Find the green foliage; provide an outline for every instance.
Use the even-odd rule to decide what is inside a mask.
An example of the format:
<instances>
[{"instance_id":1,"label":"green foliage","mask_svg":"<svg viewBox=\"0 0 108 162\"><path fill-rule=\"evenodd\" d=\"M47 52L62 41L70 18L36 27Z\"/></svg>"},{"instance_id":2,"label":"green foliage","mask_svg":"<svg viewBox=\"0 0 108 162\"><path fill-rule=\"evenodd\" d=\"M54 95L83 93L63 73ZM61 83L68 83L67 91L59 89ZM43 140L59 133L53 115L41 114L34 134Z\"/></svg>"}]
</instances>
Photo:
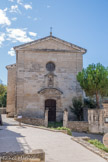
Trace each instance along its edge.
<instances>
[{"instance_id":1,"label":"green foliage","mask_svg":"<svg viewBox=\"0 0 108 162\"><path fill-rule=\"evenodd\" d=\"M63 126L63 122L48 122L48 127L52 128L53 126L53 128L62 127Z\"/></svg>"},{"instance_id":2,"label":"green foliage","mask_svg":"<svg viewBox=\"0 0 108 162\"><path fill-rule=\"evenodd\" d=\"M84 101L84 107L91 108L92 109L97 107L96 104L96 103L93 99L89 98L85 98Z\"/></svg>"},{"instance_id":3,"label":"green foliage","mask_svg":"<svg viewBox=\"0 0 108 162\"><path fill-rule=\"evenodd\" d=\"M108 152L108 148L105 147L104 144L103 144L99 141L96 139L94 140L88 140L88 142L92 144L98 148L105 151L106 152Z\"/></svg>"},{"instance_id":4,"label":"green foliage","mask_svg":"<svg viewBox=\"0 0 108 162\"><path fill-rule=\"evenodd\" d=\"M75 96L72 100L73 106L70 106L71 112L75 114L77 118L78 122L79 121L83 120L83 103L81 98L77 98Z\"/></svg>"},{"instance_id":5,"label":"green foliage","mask_svg":"<svg viewBox=\"0 0 108 162\"><path fill-rule=\"evenodd\" d=\"M58 127L52 127L54 126L50 127L50 129L57 130L66 130L68 135L72 136L72 133L70 129L65 127L60 127L62 126Z\"/></svg>"},{"instance_id":6,"label":"green foliage","mask_svg":"<svg viewBox=\"0 0 108 162\"><path fill-rule=\"evenodd\" d=\"M67 134L71 136L72 136L72 133L70 129L65 127L59 127L55 129L60 130L67 130Z\"/></svg>"},{"instance_id":7,"label":"green foliage","mask_svg":"<svg viewBox=\"0 0 108 162\"><path fill-rule=\"evenodd\" d=\"M80 85L85 92L87 96L91 96L95 95L96 97L97 108L98 106L99 108L99 96L106 96L108 93L108 68L106 68L99 63L97 64L92 64L87 67L87 68L82 70L82 72L79 72L77 76L77 79L80 84Z\"/></svg>"},{"instance_id":8,"label":"green foliage","mask_svg":"<svg viewBox=\"0 0 108 162\"><path fill-rule=\"evenodd\" d=\"M2 84L0 84L0 95L4 95L4 94L6 91L6 86L5 86Z\"/></svg>"},{"instance_id":9,"label":"green foliage","mask_svg":"<svg viewBox=\"0 0 108 162\"><path fill-rule=\"evenodd\" d=\"M4 92L6 93L2 96L0 96L0 107L6 107L7 94L7 92Z\"/></svg>"},{"instance_id":10,"label":"green foliage","mask_svg":"<svg viewBox=\"0 0 108 162\"><path fill-rule=\"evenodd\" d=\"M6 107L6 103L7 95L7 87L5 85L1 84L0 85L0 107Z\"/></svg>"}]
</instances>

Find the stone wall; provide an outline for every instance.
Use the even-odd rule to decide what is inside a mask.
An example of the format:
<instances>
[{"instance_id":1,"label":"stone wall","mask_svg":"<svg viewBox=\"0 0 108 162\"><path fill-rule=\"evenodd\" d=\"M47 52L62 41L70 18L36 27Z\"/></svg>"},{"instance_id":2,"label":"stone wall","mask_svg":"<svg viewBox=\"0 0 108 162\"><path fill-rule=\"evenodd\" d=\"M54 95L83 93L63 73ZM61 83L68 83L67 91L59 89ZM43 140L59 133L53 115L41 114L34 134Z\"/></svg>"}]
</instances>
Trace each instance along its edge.
<instances>
[{"instance_id":1,"label":"stone wall","mask_svg":"<svg viewBox=\"0 0 108 162\"><path fill-rule=\"evenodd\" d=\"M67 127L71 129L72 131L83 132L88 132L89 130L89 126L88 122L80 121L68 121L68 123Z\"/></svg>"},{"instance_id":2,"label":"stone wall","mask_svg":"<svg viewBox=\"0 0 108 162\"><path fill-rule=\"evenodd\" d=\"M30 118L24 117L20 119L16 118L14 119L16 120L26 124L34 125L39 126L45 126L45 120L40 118Z\"/></svg>"},{"instance_id":3,"label":"stone wall","mask_svg":"<svg viewBox=\"0 0 108 162\"><path fill-rule=\"evenodd\" d=\"M103 106L103 108L99 109L88 109L88 122L84 121L68 121L68 113L63 112L65 113L64 114L63 126L65 126L69 128L73 131L84 132L99 133L108 133L108 103L104 103Z\"/></svg>"},{"instance_id":4,"label":"stone wall","mask_svg":"<svg viewBox=\"0 0 108 162\"><path fill-rule=\"evenodd\" d=\"M30 153L27 153L27 154L22 151L20 152L12 152L4 153L0 153L0 161L3 162L45 162L45 154L43 150L34 150Z\"/></svg>"},{"instance_id":5,"label":"stone wall","mask_svg":"<svg viewBox=\"0 0 108 162\"><path fill-rule=\"evenodd\" d=\"M104 103L103 105L104 111L104 116L103 120L104 124L104 132L107 133L108 133L108 103ZM106 122L106 120L107 120L107 121Z\"/></svg>"},{"instance_id":6,"label":"stone wall","mask_svg":"<svg viewBox=\"0 0 108 162\"><path fill-rule=\"evenodd\" d=\"M89 127L89 131L93 133L107 133L108 131L108 103L104 103L103 106L103 108L101 109L95 109L93 110L89 109L88 112L88 117Z\"/></svg>"},{"instance_id":7,"label":"stone wall","mask_svg":"<svg viewBox=\"0 0 108 162\"><path fill-rule=\"evenodd\" d=\"M69 121L68 114L68 112L66 108L63 115L63 127L66 127L72 130L72 131L83 132L88 132L89 130L89 126L88 122L84 121Z\"/></svg>"},{"instance_id":8,"label":"stone wall","mask_svg":"<svg viewBox=\"0 0 108 162\"><path fill-rule=\"evenodd\" d=\"M6 114L6 107L0 107L0 114Z\"/></svg>"},{"instance_id":9,"label":"stone wall","mask_svg":"<svg viewBox=\"0 0 108 162\"><path fill-rule=\"evenodd\" d=\"M10 65L6 67L8 71L8 79L7 94L7 109L6 110L8 118L9 117L13 117L15 113L15 109L16 99L16 65L14 64L12 65Z\"/></svg>"},{"instance_id":10,"label":"stone wall","mask_svg":"<svg viewBox=\"0 0 108 162\"><path fill-rule=\"evenodd\" d=\"M104 116L104 109L91 109L93 110L89 109L88 112L88 117L89 127L89 131L93 133L103 133L104 123L104 118L103 120Z\"/></svg>"}]
</instances>

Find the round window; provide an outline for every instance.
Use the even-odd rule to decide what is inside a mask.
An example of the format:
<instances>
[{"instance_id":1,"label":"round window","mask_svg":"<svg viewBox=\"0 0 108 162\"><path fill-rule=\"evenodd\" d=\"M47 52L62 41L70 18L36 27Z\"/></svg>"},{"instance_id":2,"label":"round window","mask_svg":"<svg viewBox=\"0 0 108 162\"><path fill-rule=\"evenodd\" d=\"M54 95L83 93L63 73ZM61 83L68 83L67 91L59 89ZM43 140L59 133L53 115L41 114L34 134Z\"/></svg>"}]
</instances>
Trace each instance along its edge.
<instances>
[{"instance_id":1,"label":"round window","mask_svg":"<svg viewBox=\"0 0 108 162\"><path fill-rule=\"evenodd\" d=\"M50 62L46 64L46 69L51 72L55 70L55 64L51 62Z\"/></svg>"}]
</instances>

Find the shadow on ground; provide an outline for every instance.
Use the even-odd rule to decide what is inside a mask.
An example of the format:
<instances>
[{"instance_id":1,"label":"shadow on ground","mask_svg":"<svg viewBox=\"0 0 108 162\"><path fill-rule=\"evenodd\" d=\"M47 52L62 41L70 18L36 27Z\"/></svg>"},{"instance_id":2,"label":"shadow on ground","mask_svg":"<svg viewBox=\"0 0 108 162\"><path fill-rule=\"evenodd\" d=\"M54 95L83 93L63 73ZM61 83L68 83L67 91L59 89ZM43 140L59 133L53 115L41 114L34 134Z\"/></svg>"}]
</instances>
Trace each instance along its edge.
<instances>
[{"instance_id":1,"label":"shadow on ground","mask_svg":"<svg viewBox=\"0 0 108 162\"><path fill-rule=\"evenodd\" d=\"M92 139L96 139L102 142L103 142L102 139L103 139L103 135L99 134L94 134L84 133L76 132L72 132L72 135L75 137L82 137L86 136L91 138Z\"/></svg>"},{"instance_id":2,"label":"shadow on ground","mask_svg":"<svg viewBox=\"0 0 108 162\"><path fill-rule=\"evenodd\" d=\"M6 117L4 114L2 117L3 124L4 125L0 126L0 152L4 152L17 151L22 151L29 152L31 149L28 144L26 140L25 141L25 136L24 136L19 133L15 133L19 130L22 129L26 129L26 127L22 126L18 126L18 125L19 124L15 121L12 120L14 119L6 119ZM14 128L13 132L11 129L12 126L15 126ZM15 125L17 125L16 127Z\"/></svg>"}]
</instances>

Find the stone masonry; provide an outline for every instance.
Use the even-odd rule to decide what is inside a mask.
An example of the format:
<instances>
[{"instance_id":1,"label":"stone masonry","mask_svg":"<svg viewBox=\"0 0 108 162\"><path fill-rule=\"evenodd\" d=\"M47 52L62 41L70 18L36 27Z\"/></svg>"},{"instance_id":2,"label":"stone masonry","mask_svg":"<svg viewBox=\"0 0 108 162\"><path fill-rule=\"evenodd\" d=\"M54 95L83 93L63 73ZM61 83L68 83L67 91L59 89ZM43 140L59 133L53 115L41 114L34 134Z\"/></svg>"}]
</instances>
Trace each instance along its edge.
<instances>
[{"instance_id":1,"label":"stone masonry","mask_svg":"<svg viewBox=\"0 0 108 162\"><path fill-rule=\"evenodd\" d=\"M8 116L21 115L25 117L40 118L45 118L45 110L48 108L44 106L47 100L48 100L47 104L49 109L48 114L53 116L54 108L56 112L56 121L60 121L63 120L63 111L67 108L69 113L69 117L72 117L72 113L70 111L69 107L72 103L72 98L76 96L82 96L82 91L76 79L77 73L82 70L83 64L83 54L86 53L86 50L82 48L72 44L50 35L50 36L28 43L20 46L14 47L16 54L16 65L7 66L8 72L8 89L7 106L7 110ZM48 63L51 63L49 65L50 71L46 68ZM51 71L52 66L54 66L54 70ZM50 105L56 103L55 107ZM52 113L51 110L49 110L52 109Z\"/></svg>"},{"instance_id":2,"label":"stone masonry","mask_svg":"<svg viewBox=\"0 0 108 162\"><path fill-rule=\"evenodd\" d=\"M93 110L89 109L88 112L88 117L89 127L89 131L93 133L108 133L108 103L104 103L103 106L103 108L101 109L95 109Z\"/></svg>"},{"instance_id":3,"label":"stone masonry","mask_svg":"<svg viewBox=\"0 0 108 162\"><path fill-rule=\"evenodd\" d=\"M0 161L3 162L45 162L45 152L43 150L39 149L37 150L33 150L33 151L29 153L25 153L24 151L16 152L11 152L5 153L7 152L0 153Z\"/></svg>"},{"instance_id":4,"label":"stone masonry","mask_svg":"<svg viewBox=\"0 0 108 162\"><path fill-rule=\"evenodd\" d=\"M6 110L8 114L8 116L13 117L15 113L15 108L16 104L15 106L16 102L16 64L12 64L14 65L10 65L6 67L8 71L8 79L7 94L7 109Z\"/></svg>"}]
</instances>

